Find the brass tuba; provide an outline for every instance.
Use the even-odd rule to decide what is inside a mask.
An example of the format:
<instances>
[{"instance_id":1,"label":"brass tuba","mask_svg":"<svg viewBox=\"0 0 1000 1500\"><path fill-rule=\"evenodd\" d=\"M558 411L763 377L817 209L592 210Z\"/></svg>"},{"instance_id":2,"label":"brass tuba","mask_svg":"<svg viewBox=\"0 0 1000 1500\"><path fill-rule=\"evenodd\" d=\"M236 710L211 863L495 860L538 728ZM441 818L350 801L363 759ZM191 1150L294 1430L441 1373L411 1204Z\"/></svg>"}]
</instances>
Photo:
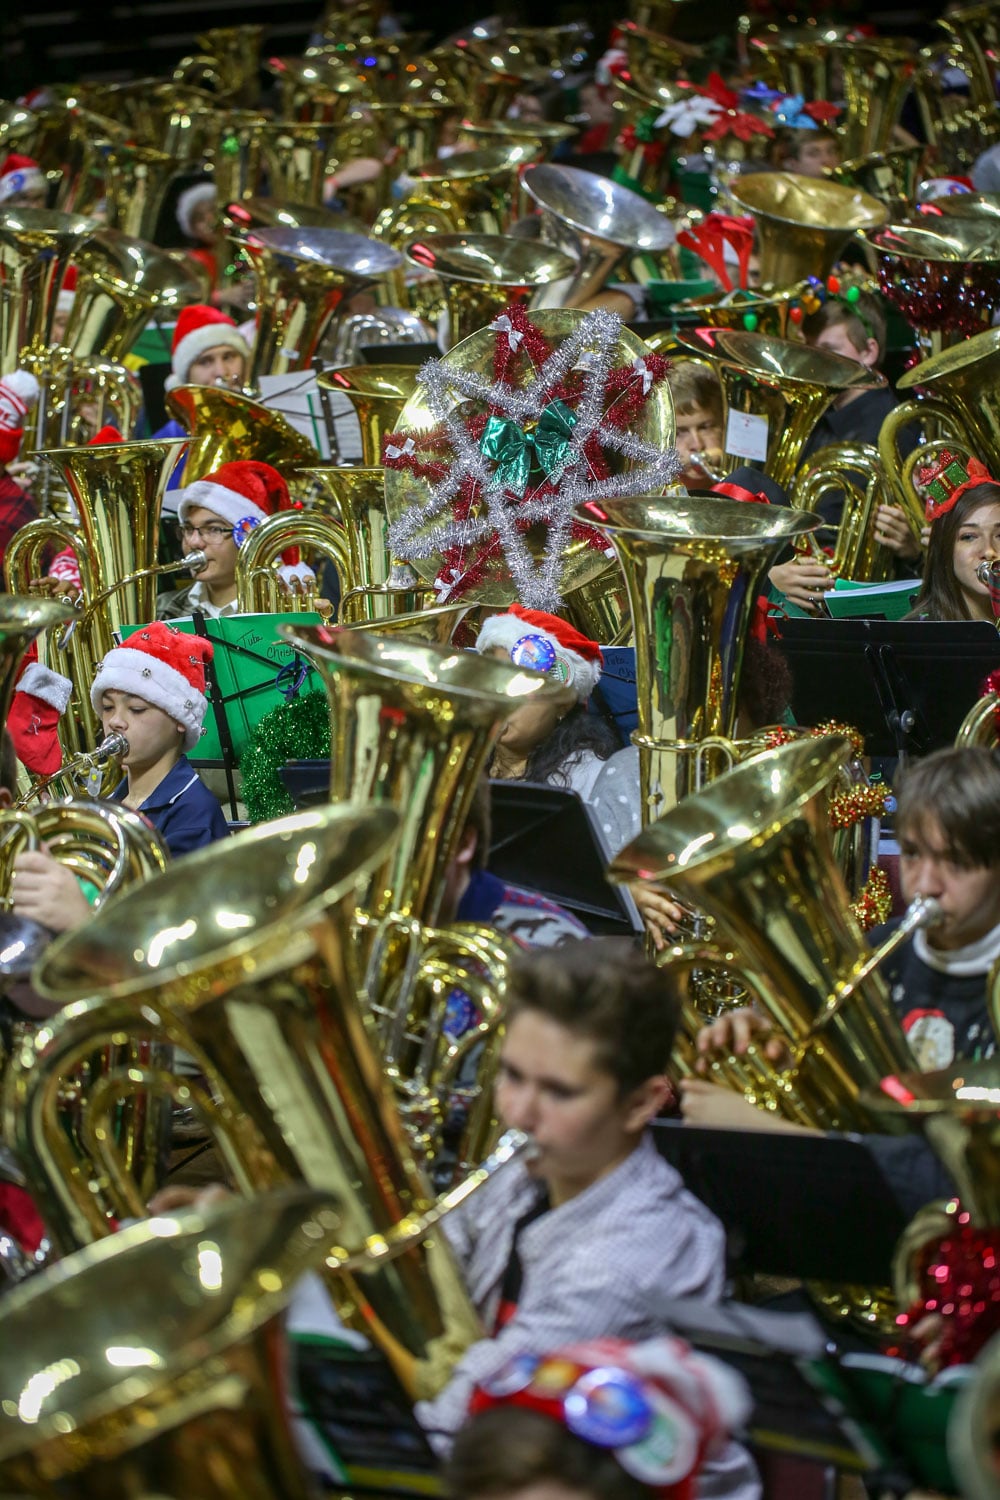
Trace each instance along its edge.
<instances>
[{"instance_id":1,"label":"brass tuba","mask_svg":"<svg viewBox=\"0 0 1000 1500\"><path fill-rule=\"evenodd\" d=\"M337 1207L326 1193L288 1187L250 1202L236 1200L206 1211L152 1219L77 1252L3 1298L0 1323L10 1351L0 1383L0 1485L6 1492L41 1497L61 1493L100 1493L107 1500L124 1500L138 1492L173 1500L196 1494L204 1500L307 1500L314 1493L293 1440L283 1369L287 1357L281 1314L298 1279L322 1260L325 1244L336 1234Z\"/></svg>"},{"instance_id":2,"label":"brass tuba","mask_svg":"<svg viewBox=\"0 0 1000 1500\"><path fill-rule=\"evenodd\" d=\"M447 317L447 339L444 347L450 348L500 315L510 301L522 302L530 310L545 306L560 306L578 261L553 246L505 235L464 235L438 234L408 244L405 249L407 260L436 276L443 290Z\"/></svg>"},{"instance_id":3,"label":"brass tuba","mask_svg":"<svg viewBox=\"0 0 1000 1500\"><path fill-rule=\"evenodd\" d=\"M876 539L874 521L877 506L894 502L897 492L882 468L878 450L871 445L839 443L820 448L810 455L796 479L792 497L795 506L806 511L818 511L823 496L832 490L843 495L843 510L830 567L837 578L859 581L884 581L892 577L892 555ZM904 508L918 541L922 517L919 506L909 504Z\"/></svg>"},{"instance_id":4,"label":"brass tuba","mask_svg":"<svg viewBox=\"0 0 1000 1500\"><path fill-rule=\"evenodd\" d=\"M872 954L848 909L848 895L834 855L827 813L828 796L837 782L845 755L845 740L829 736L790 743L751 759L665 814L616 856L607 873L614 882L646 881L707 912L715 921L713 940L673 957L687 965L706 961L724 964L742 977L793 1056L790 1069L772 1078L758 1076L751 1102L825 1130L882 1129L862 1094L887 1074L911 1069L913 1060L877 965L885 952ZM907 932L930 917L925 902L912 912Z\"/></svg>"},{"instance_id":5,"label":"brass tuba","mask_svg":"<svg viewBox=\"0 0 1000 1500\"><path fill-rule=\"evenodd\" d=\"M881 291L916 330L918 345L925 358L988 328L1000 302L1000 227L992 221L950 218L935 221L924 217L919 224L887 224L863 235L877 257Z\"/></svg>"},{"instance_id":6,"label":"brass tuba","mask_svg":"<svg viewBox=\"0 0 1000 1500\"><path fill-rule=\"evenodd\" d=\"M192 484L226 463L251 459L271 464L289 478L290 472L318 463L319 451L276 410L244 394L213 386L186 385L167 392L167 409L185 427L189 435L184 474L185 484Z\"/></svg>"},{"instance_id":7,"label":"brass tuba","mask_svg":"<svg viewBox=\"0 0 1000 1500\"><path fill-rule=\"evenodd\" d=\"M54 1241L63 1251L108 1235L107 1199L118 1213L142 1217L146 1209L108 1147L102 1122L117 1099L148 1088L190 1103L206 1121L240 1191L250 1195L295 1182L334 1196L339 1220L321 1240L327 1256L323 1275L342 1319L377 1343L410 1396L431 1394L447 1379L451 1363L479 1331L446 1243L413 1219L430 1209L427 1187L410 1153L358 996L353 931L356 883L382 863L400 820L392 809L348 804L299 814L238 834L125 895L82 930L56 941L34 975L38 993L62 1006L57 1018L12 1057L4 1090L4 1130L30 1168L31 1186ZM190 1054L205 1082L186 1085L169 1076L134 1068L89 1094L90 1158L81 1159L60 1127L60 1079L96 1045L120 1031L172 1041Z\"/></svg>"},{"instance_id":8,"label":"brass tuba","mask_svg":"<svg viewBox=\"0 0 1000 1500\"><path fill-rule=\"evenodd\" d=\"M801 512L702 495L629 498L588 503L579 509L578 518L600 528L610 538L628 587L635 635L639 728L633 739L639 748L645 822L657 817L734 759L740 683L746 639L765 571L793 538L816 529L819 518Z\"/></svg>"},{"instance_id":9,"label":"brass tuba","mask_svg":"<svg viewBox=\"0 0 1000 1500\"><path fill-rule=\"evenodd\" d=\"M753 217L759 242L761 283L764 288L784 288L812 275L825 279L851 238L860 230L874 230L886 223L888 213L885 207L868 193L833 182L780 172L751 174L737 179L730 192L738 207Z\"/></svg>"},{"instance_id":10,"label":"brass tuba","mask_svg":"<svg viewBox=\"0 0 1000 1500\"><path fill-rule=\"evenodd\" d=\"M18 366L26 352L42 357L48 353L58 292L69 266L88 237L101 228L98 220L82 215L43 210L0 207L0 271L3 277L3 295L0 299L0 367L9 372Z\"/></svg>"}]
</instances>

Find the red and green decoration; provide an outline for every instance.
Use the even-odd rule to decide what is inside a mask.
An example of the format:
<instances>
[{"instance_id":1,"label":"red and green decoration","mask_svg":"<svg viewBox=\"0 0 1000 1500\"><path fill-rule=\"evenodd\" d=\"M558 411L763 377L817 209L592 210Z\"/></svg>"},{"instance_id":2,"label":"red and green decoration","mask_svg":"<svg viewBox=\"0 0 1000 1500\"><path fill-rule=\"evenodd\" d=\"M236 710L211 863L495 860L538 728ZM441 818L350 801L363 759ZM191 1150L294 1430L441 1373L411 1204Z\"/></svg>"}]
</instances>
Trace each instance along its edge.
<instances>
[{"instance_id":1,"label":"red and green decoration","mask_svg":"<svg viewBox=\"0 0 1000 1500\"><path fill-rule=\"evenodd\" d=\"M566 548L575 542L605 553L608 543L600 531L574 520L574 510L587 501L662 491L680 472L676 452L643 440L633 431L653 392L666 378L670 362L651 352L622 364L620 318L602 309L581 315L577 327L558 343L551 342L520 305L512 305L489 325L494 335L492 377L460 366L452 357L423 366L418 382L435 423L428 431L389 433L384 445L385 468L408 471L427 484L426 499L412 505L389 526L389 542L394 555L403 561L440 560L434 583L440 602L460 600L499 571L509 575L522 605L551 612L561 605L560 582Z\"/></svg>"},{"instance_id":2,"label":"red and green decoration","mask_svg":"<svg viewBox=\"0 0 1000 1500\"><path fill-rule=\"evenodd\" d=\"M945 449L934 461L918 469L915 478L925 496L925 512L927 521L932 522L950 511L963 493L982 484L998 484L981 461L971 456L966 464Z\"/></svg>"}]
</instances>

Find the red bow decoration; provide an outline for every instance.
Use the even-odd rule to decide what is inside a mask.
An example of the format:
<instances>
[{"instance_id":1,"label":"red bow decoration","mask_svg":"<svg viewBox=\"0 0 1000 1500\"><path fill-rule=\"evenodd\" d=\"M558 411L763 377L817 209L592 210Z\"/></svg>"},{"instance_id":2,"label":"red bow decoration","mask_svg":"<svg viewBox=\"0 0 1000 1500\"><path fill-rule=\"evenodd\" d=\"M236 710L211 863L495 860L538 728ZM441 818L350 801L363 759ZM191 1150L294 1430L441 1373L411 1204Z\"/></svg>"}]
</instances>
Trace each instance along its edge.
<instances>
[{"instance_id":1,"label":"red bow decoration","mask_svg":"<svg viewBox=\"0 0 1000 1500\"><path fill-rule=\"evenodd\" d=\"M753 249L753 233L752 220L711 212L696 226L678 233L677 242L697 254L715 273L725 291L733 290L733 284L725 258L724 247L728 243L736 253L738 265L738 283L741 288L746 286L749 259Z\"/></svg>"},{"instance_id":2,"label":"red bow decoration","mask_svg":"<svg viewBox=\"0 0 1000 1500\"><path fill-rule=\"evenodd\" d=\"M769 497L762 491L752 492L738 485L727 482L722 482L712 486L712 492L740 501L767 504L771 503Z\"/></svg>"},{"instance_id":3,"label":"red bow decoration","mask_svg":"<svg viewBox=\"0 0 1000 1500\"><path fill-rule=\"evenodd\" d=\"M818 124L828 126L839 117L841 111L839 107L826 101L818 100L804 104L802 112Z\"/></svg>"}]
</instances>

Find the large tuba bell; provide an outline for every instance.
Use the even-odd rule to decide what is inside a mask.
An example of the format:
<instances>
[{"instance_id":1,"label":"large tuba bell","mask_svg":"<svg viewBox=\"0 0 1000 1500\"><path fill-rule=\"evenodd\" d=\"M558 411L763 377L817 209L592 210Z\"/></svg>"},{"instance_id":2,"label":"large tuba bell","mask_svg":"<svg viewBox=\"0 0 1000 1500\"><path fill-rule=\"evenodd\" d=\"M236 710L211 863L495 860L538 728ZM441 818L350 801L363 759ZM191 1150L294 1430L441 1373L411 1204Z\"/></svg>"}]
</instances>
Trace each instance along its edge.
<instances>
[{"instance_id":1,"label":"large tuba bell","mask_svg":"<svg viewBox=\"0 0 1000 1500\"><path fill-rule=\"evenodd\" d=\"M443 288L447 313L447 339L444 346L448 349L501 314L510 301L522 301L530 311L543 306L560 306L578 261L549 244L500 235L459 235L439 234L406 245L406 259L435 275Z\"/></svg>"},{"instance_id":2,"label":"large tuba bell","mask_svg":"<svg viewBox=\"0 0 1000 1500\"><path fill-rule=\"evenodd\" d=\"M368 470L382 466L384 437L395 429L404 406L415 391L418 371L415 366L390 364L348 366L325 372L318 377L318 385L347 396L357 415L361 434L362 462Z\"/></svg>"},{"instance_id":3,"label":"large tuba bell","mask_svg":"<svg viewBox=\"0 0 1000 1500\"><path fill-rule=\"evenodd\" d=\"M672 250L676 237L673 225L642 196L607 178L575 168L543 162L526 168L521 179L523 188L540 209L542 237L577 263L578 270L561 293L564 306L577 306L602 289L610 273L630 254L651 253L658 256Z\"/></svg>"},{"instance_id":4,"label":"large tuba bell","mask_svg":"<svg viewBox=\"0 0 1000 1500\"><path fill-rule=\"evenodd\" d=\"M633 740L639 747L645 821L660 814L733 759L743 658L751 617L765 572L787 543L820 525L817 516L702 494L693 496L640 497L587 503L578 515L610 536L628 587L635 635L639 728Z\"/></svg>"},{"instance_id":5,"label":"large tuba bell","mask_svg":"<svg viewBox=\"0 0 1000 1500\"><path fill-rule=\"evenodd\" d=\"M759 1075L752 1102L824 1129L881 1129L861 1094L887 1074L911 1068L914 1062L884 983L875 971L880 958L866 948L861 930L848 910L848 895L834 855L827 814L828 797L839 777L846 750L844 739L829 736L790 743L749 760L666 813L616 856L607 872L613 881L646 881L710 915L715 923L713 940L701 943L684 961L722 963L740 975L792 1053L791 1069L769 1080ZM912 923L927 919L923 908L913 914Z\"/></svg>"},{"instance_id":6,"label":"large tuba bell","mask_svg":"<svg viewBox=\"0 0 1000 1500\"><path fill-rule=\"evenodd\" d=\"M912 212L924 153L922 146L914 145L876 151L842 161L839 166L829 170L829 177L839 184L859 190L885 205L891 219L901 218Z\"/></svg>"},{"instance_id":7,"label":"large tuba bell","mask_svg":"<svg viewBox=\"0 0 1000 1500\"><path fill-rule=\"evenodd\" d=\"M314 1493L295 1446L283 1371L287 1356L281 1314L299 1277L316 1266L337 1227L336 1205L323 1193L292 1187L260 1198L136 1224L69 1257L3 1298L0 1325L9 1352L0 1381L0 1484L5 1492L40 1498L58 1493L101 1494L105 1500L125 1500L139 1492L172 1500L197 1494L203 1500L307 1500Z\"/></svg>"},{"instance_id":8,"label":"large tuba bell","mask_svg":"<svg viewBox=\"0 0 1000 1500\"><path fill-rule=\"evenodd\" d=\"M56 942L33 976L39 993L62 1006L57 1018L13 1055L4 1089L4 1130L30 1167L30 1184L55 1243L65 1250L108 1235L107 1196L117 1213L144 1217L144 1205L108 1147L101 1123L117 1098L151 1087L190 1104L205 1119L239 1189L249 1195L294 1182L335 1196L339 1220L326 1240L325 1280L342 1319L378 1344L410 1396L429 1394L445 1381L452 1361L479 1331L445 1242L436 1235L420 1240L412 1216L430 1208L425 1181L414 1164L358 998L353 932L356 884L382 862L400 820L391 809L349 804L303 813L244 832L123 896L85 928ZM121 1031L171 1040L190 1054L205 1082L191 1085L136 1067L90 1094L91 1150L104 1162L101 1172L74 1150L60 1124L60 1083L65 1073L105 1039ZM367 1245L377 1250L351 1274ZM409 1246L393 1260L387 1254L393 1244Z\"/></svg>"},{"instance_id":9,"label":"large tuba bell","mask_svg":"<svg viewBox=\"0 0 1000 1500\"><path fill-rule=\"evenodd\" d=\"M58 291L69 266L88 237L101 228L98 220L81 215L19 208L0 208L0 271L3 277L3 295L0 299L0 365L6 372L20 365L25 350L37 356L48 354Z\"/></svg>"},{"instance_id":10,"label":"large tuba bell","mask_svg":"<svg viewBox=\"0 0 1000 1500\"><path fill-rule=\"evenodd\" d=\"M348 296L371 286L403 264L401 254L366 237L333 230L307 228L250 230L240 242L252 265L257 286L259 311L250 382L255 383L261 375L308 369L324 335L329 331Z\"/></svg>"},{"instance_id":11,"label":"large tuba bell","mask_svg":"<svg viewBox=\"0 0 1000 1500\"><path fill-rule=\"evenodd\" d=\"M252 459L270 464L287 476L293 471L317 464L319 451L276 410L243 394L220 387L189 385L175 388L167 394L167 409L184 426L189 435L184 475L186 484L191 484L211 473L225 463Z\"/></svg>"},{"instance_id":12,"label":"large tuba bell","mask_svg":"<svg viewBox=\"0 0 1000 1500\"><path fill-rule=\"evenodd\" d=\"M1000 226L992 221L948 218L942 222L925 219L918 225L888 224L864 235L878 258L879 283L884 294L915 329L924 357L988 328L1000 304Z\"/></svg>"},{"instance_id":13,"label":"large tuba bell","mask_svg":"<svg viewBox=\"0 0 1000 1500\"><path fill-rule=\"evenodd\" d=\"M876 229L887 221L887 210L878 200L857 189L832 182L782 172L752 174L739 178L732 186L731 195L740 208L754 218L759 243L761 283L765 287L786 287L810 275L825 278L854 234L861 230Z\"/></svg>"}]
</instances>

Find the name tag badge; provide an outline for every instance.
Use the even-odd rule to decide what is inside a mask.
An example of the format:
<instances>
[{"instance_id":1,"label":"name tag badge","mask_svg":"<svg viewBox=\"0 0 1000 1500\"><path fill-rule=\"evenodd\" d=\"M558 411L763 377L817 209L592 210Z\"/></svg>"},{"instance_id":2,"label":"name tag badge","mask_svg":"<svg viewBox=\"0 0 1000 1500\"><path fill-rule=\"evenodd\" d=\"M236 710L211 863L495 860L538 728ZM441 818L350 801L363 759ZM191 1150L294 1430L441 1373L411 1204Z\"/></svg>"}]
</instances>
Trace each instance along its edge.
<instances>
[{"instance_id":1,"label":"name tag badge","mask_svg":"<svg viewBox=\"0 0 1000 1500\"><path fill-rule=\"evenodd\" d=\"M725 447L726 454L762 464L767 461L768 436L768 417L732 410L728 414Z\"/></svg>"}]
</instances>

